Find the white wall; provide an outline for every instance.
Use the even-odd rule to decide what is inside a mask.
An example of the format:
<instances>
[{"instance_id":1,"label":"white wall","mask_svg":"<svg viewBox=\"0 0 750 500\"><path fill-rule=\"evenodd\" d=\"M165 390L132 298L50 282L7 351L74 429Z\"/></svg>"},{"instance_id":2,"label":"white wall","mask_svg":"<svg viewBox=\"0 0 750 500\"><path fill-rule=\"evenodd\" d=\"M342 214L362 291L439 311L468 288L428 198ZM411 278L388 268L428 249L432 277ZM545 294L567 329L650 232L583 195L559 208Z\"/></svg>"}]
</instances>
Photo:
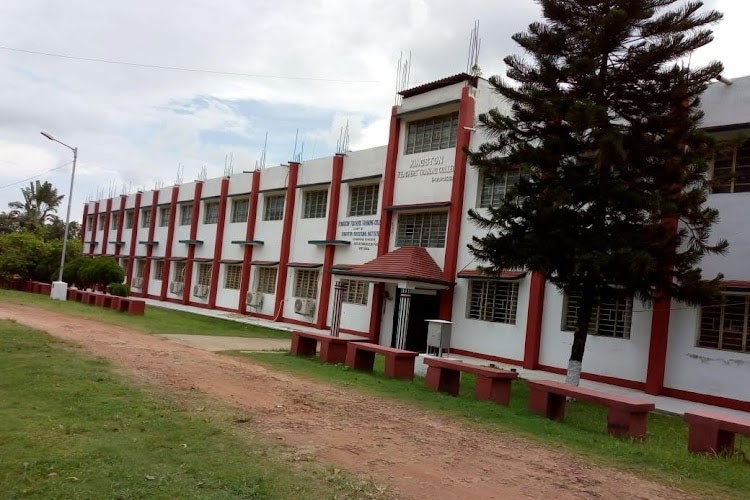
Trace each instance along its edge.
<instances>
[{"instance_id":1,"label":"white wall","mask_svg":"<svg viewBox=\"0 0 750 500\"><path fill-rule=\"evenodd\" d=\"M432 91L420 94L403 99L402 105L400 107L401 112L414 110L442 103L460 99L463 87L466 86L464 82L446 86Z\"/></svg>"}]
</instances>

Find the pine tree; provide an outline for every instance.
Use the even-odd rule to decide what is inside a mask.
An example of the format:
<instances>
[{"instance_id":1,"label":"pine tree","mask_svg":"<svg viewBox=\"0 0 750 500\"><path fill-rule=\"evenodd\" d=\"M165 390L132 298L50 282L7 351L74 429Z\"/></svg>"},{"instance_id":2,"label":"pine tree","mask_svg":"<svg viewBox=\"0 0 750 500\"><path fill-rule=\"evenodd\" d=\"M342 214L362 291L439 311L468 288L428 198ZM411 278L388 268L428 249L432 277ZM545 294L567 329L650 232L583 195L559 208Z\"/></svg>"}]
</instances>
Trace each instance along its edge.
<instances>
[{"instance_id":1,"label":"pine tree","mask_svg":"<svg viewBox=\"0 0 750 500\"><path fill-rule=\"evenodd\" d=\"M718 211L705 206L708 189L706 174L713 147L712 138L698 128L700 120L699 98L711 80L723 70L718 61L697 69L684 65L692 52L713 40L709 26L722 18L719 12L702 10L702 2L683 3L676 0L540 0L544 21L531 24L527 31L512 36L529 57L506 56L508 82L498 77L489 79L497 92L512 105L507 116L496 110L480 116L481 126L491 139L469 154L471 163L492 180L520 171L520 178L497 207L469 212L474 222L488 233L474 239L469 248L485 267L495 270L520 267L539 272L566 294L576 294L579 300L567 381L577 385L592 313L602 301L622 293L650 303L659 295L695 305L715 297L721 276L705 281L698 265L703 255L726 252L728 242L709 243L710 228L718 219Z\"/></svg>"}]
</instances>

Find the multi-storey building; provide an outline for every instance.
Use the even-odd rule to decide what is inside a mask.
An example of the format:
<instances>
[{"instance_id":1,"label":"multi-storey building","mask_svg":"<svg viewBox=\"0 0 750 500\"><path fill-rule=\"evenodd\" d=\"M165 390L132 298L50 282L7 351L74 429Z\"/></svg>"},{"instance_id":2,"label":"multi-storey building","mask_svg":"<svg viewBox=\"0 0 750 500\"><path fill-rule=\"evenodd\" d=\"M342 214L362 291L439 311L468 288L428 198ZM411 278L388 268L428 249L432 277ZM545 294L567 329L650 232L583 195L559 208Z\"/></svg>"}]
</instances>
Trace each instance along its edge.
<instances>
[{"instance_id":1,"label":"multi-storey building","mask_svg":"<svg viewBox=\"0 0 750 500\"><path fill-rule=\"evenodd\" d=\"M463 147L476 148L488 138L474 126L480 113L492 108L507 109L486 80L465 74L459 74L401 92L403 102L392 110L387 146L174 186L85 204L83 225L84 251L93 255L111 255L119 260L135 295L207 308L231 311L276 321L363 334L380 343L424 351L428 318L453 321L452 353L561 373L567 366L576 311L576 296L565 296L536 273L510 271L491 276L481 273L466 245L479 230L467 219L467 210L492 206L514 180L513 174L502 180L484 178L467 164ZM750 411L750 250L750 143L741 143L742 133L750 129L750 76L732 82L711 84L703 99L705 128L723 138L736 137L736 144L717 155L713 170L719 181L708 202L722 213L713 235L730 240L729 254L708 257L702 265L707 276L724 273L725 303L698 308L675 303L642 304L626 296L597 308L583 365L584 378Z\"/></svg>"}]
</instances>

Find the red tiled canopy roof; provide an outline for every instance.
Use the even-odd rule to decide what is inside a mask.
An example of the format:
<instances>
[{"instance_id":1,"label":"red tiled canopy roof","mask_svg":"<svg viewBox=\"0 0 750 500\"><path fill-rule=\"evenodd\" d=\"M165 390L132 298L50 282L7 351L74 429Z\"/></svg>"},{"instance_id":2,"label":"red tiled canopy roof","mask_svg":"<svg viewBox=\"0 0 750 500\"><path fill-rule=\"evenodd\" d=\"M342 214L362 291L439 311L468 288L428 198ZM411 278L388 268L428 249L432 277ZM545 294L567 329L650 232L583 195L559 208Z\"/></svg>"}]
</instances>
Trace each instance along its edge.
<instances>
[{"instance_id":1,"label":"red tiled canopy roof","mask_svg":"<svg viewBox=\"0 0 750 500\"><path fill-rule=\"evenodd\" d=\"M406 246L385 254L364 264L353 266L349 269L334 269L333 272L354 276L411 281L451 286L451 281L445 279L442 271L425 249L421 247Z\"/></svg>"}]
</instances>

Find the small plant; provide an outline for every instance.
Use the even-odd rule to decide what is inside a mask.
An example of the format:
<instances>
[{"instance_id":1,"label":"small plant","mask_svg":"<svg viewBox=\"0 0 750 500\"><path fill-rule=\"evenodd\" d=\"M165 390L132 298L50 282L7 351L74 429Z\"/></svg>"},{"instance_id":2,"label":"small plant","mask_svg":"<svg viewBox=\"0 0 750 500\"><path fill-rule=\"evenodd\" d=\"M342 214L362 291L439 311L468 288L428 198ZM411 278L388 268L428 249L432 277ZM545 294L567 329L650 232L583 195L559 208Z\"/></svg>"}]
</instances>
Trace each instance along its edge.
<instances>
[{"instance_id":1,"label":"small plant","mask_svg":"<svg viewBox=\"0 0 750 500\"><path fill-rule=\"evenodd\" d=\"M127 284L114 282L107 285L107 292L112 295L123 297L128 297L130 293L130 288Z\"/></svg>"}]
</instances>

